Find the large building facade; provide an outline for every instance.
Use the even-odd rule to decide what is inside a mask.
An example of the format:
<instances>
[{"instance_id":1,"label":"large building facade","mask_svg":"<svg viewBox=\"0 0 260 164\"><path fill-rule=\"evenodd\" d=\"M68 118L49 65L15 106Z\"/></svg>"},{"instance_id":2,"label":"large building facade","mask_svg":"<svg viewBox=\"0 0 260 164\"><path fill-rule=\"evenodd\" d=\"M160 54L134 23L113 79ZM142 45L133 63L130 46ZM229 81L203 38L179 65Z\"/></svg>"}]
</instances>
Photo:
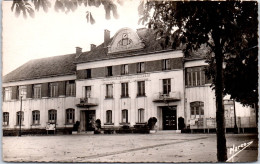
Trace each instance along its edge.
<instances>
[{"instance_id":1,"label":"large building facade","mask_svg":"<svg viewBox=\"0 0 260 164\"><path fill-rule=\"evenodd\" d=\"M216 129L216 112L214 91L210 87L211 81L205 77L204 67L208 65L203 58L185 59L183 53L180 49L174 50L170 49L164 50L152 31L147 29L139 29L135 31L128 28L120 29L111 39L109 30L104 30L104 43L98 46L91 45L91 50L83 53L81 48L77 47L75 54L32 60L5 76L3 82L3 130L18 130L21 124L23 129L45 129L49 123L54 123L58 131L71 128L76 121L80 121L80 131L92 131L95 120L100 119L102 128L116 129L126 125L132 127L139 124L145 124L150 117L157 117L156 129L161 130L177 130L180 118L184 119L185 128L196 129ZM227 96L224 101L225 107L226 126L232 128L234 124L234 110L236 113L238 126L242 128L256 127L254 108L244 107L238 103L231 100Z\"/></svg>"}]
</instances>

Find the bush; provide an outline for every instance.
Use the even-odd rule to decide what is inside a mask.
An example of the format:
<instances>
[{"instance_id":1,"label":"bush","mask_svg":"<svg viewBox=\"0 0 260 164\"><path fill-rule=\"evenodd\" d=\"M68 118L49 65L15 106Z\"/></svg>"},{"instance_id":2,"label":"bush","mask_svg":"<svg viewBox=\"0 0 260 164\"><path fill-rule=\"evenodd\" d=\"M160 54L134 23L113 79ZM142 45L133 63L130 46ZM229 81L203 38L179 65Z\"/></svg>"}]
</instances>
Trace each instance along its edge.
<instances>
[{"instance_id":1,"label":"bush","mask_svg":"<svg viewBox=\"0 0 260 164\"><path fill-rule=\"evenodd\" d=\"M148 126L150 130L153 130L155 125L157 121L157 118L155 117L150 117L148 121Z\"/></svg>"},{"instance_id":2,"label":"bush","mask_svg":"<svg viewBox=\"0 0 260 164\"><path fill-rule=\"evenodd\" d=\"M95 122L94 128L95 126L94 134L100 134L101 132L101 120L99 119L98 118Z\"/></svg>"}]
</instances>

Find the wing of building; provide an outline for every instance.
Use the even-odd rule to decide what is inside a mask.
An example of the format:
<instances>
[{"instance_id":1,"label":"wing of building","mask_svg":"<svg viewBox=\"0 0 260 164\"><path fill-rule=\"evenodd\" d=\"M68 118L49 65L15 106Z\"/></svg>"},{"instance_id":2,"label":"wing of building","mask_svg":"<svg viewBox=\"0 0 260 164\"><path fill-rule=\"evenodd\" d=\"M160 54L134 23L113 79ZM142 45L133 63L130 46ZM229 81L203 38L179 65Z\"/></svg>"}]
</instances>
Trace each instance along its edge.
<instances>
[{"instance_id":1,"label":"wing of building","mask_svg":"<svg viewBox=\"0 0 260 164\"><path fill-rule=\"evenodd\" d=\"M131 130L138 125L144 125L152 117L157 117L156 130L171 130L194 129L201 130L216 129L216 122L215 115L216 111L214 91L210 88L211 80L206 79L204 69L207 65L203 57L186 59L181 49L163 49L159 41L153 31L145 28L134 30L127 28L121 28L112 38L108 30L104 30L104 41L100 46L91 45L91 50L83 53L80 47L75 48L77 53L60 56L32 60L3 77L3 104L2 108L3 116L3 128L5 133L17 131L21 127L24 133L43 133L50 124L55 124L56 132L67 133L71 130L76 121L80 122L80 132L93 131L95 120L100 119L102 129L116 130L124 126L129 126ZM225 106L226 128L234 128L234 115L236 115L238 128L256 128L255 109L248 107L244 107L238 103L231 100L227 96L224 101Z\"/></svg>"}]
</instances>

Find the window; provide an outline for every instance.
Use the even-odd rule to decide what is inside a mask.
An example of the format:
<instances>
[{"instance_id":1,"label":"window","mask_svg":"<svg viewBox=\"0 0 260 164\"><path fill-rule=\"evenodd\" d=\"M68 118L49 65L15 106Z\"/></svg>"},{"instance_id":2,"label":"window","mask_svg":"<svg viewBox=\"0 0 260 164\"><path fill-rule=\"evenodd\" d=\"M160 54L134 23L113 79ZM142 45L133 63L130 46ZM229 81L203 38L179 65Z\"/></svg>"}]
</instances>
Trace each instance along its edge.
<instances>
[{"instance_id":1,"label":"window","mask_svg":"<svg viewBox=\"0 0 260 164\"><path fill-rule=\"evenodd\" d=\"M86 76L87 80L89 78L91 78L91 69L87 69L86 72Z\"/></svg>"},{"instance_id":2,"label":"window","mask_svg":"<svg viewBox=\"0 0 260 164\"><path fill-rule=\"evenodd\" d=\"M112 111L111 110L107 110L106 113L106 123L110 123L111 125L112 121Z\"/></svg>"},{"instance_id":3,"label":"window","mask_svg":"<svg viewBox=\"0 0 260 164\"><path fill-rule=\"evenodd\" d=\"M186 86L200 86L205 84L206 82L205 76L205 72L203 67L194 67L190 68L187 68L186 71Z\"/></svg>"},{"instance_id":4,"label":"window","mask_svg":"<svg viewBox=\"0 0 260 164\"><path fill-rule=\"evenodd\" d=\"M19 125L23 125L24 121L24 112L22 111L23 112L19 112L21 111L17 112L17 117L16 124Z\"/></svg>"},{"instance_id":5,"label":"window","mask_svg":"<svg viewBox=\"0 0 260 164\"><path fill-rule=\"evenodd\" d=\"M190 103L191 113L191 118L203 118L204 114L204 103L199 101L195 101L197 102L192 102Z\"/></svg>"},{"instance_id":6,"label":"window","mask_svg":"<svg viewBox=\"0 0 260 164\"><path fill-rule=\"evenodd\" d=\"M5 91L4 100L6 101L11 100L12 96L12 88L10 87L6 88L5 87Z\"/></svg>"},{"instance_id":7,"label":"window","mask_svg":"<svg viewBox=\"0 0 260 164\"><path fill-rule=\"evenodd\" d=\"M137 96L145 96L145 81L140 81L138 82L137 83L138 86L137 91Z\"/></svg>"},{"instance_id":8,"label":"window","mask_svg":"<svg viewBox=\"0 0 260 164\"><path fill-rule=\"evenodd\" d=\"M145 67L144 62L139 62L141 63L137 63L137 73L141 73L145 72Z\"/></svg>"},{"instance_id":9,"label":"window","mask_svg":"<svg viewBox=\"0 0 260 164\"><path fill-rule=\"evenodd\" d=\"M128 111L129 110L126 109L122 110L122 123L128 123Z\"/></svg>"},{"instance_id":10,"label":"window","mask_svg":"<svg viewBox=\"0 0 260 164\"><path fill-rule=\"evenodd\" d=\"M107 76L113 76L112 71L112 66L108 66L107 69Z\"/></svg>"},{"instance_id":11,"label":"window","mask_svg":"<svg viewBox=\"0 0 260 164\"><path fill-rule=\"evenodd\" d=\"M168 59L164 59L163 62L163 70L169 70L170 68L170 60Z\"/></svg>"},{"instance_id":12,"label":"window","mask_svg":"<svg viewBox=\"0 0 260 164\"><path fill-rule=\"evenodd\" d=\"M41 98L41 86L39 83L38 85L34 85L33 88L34 99L35 98Z\"/></svg>"},{"instance_id":13,"label":"window","mask_svg":"<svg viewBox=\"0 0 260 164\"><path fill-rule=\"evenodd\" d=\"M50 83L50 97L58 97L58 83Z\"/></svg>"},{"instance_id":14,"label":"window","mask_svg":"<svg viewBox=\"0 0 260 164\"><path fill-rule=\"evenodd\" d=\"M128 83L121 83L121 97L129 97L128 90Z\"/></svg>"},{"instance_id":15,"label":"window","mask_svg":"<svg viewBox=\"0 0 260 164\"><path fill-rule=\"evenodd\" d=\"M75 119L75 110L73 109L67 109L66 112L66 124L73 124Z\"/></svg>"},{"instance_id":16,"label":"window","mask_svg":"<svg viewBox=\"0 0 260 164\"><path fill-rule=\"evenodd\" d=\"M171 91L171 79L163 79L163 94L169 95L169 94Z\"/></svg>"},{"instance_id":17,"label":"window","mask_svg":"<svg viewBox=\"0 0 260 164\"><path fill-rule=\"evenodd\" d=\"M73 80L69 80L71 81L67 81L66 84L66 96L75 96L76 94L76 88L75 81Z\"/></svg>"},{"instance_id":18,"label":"window","mask_svg":"<svg viewBox=\"0 0 260 164\"><path fill-rule=\"evenodd\" d=\"M106 98L113 98L113 85L111 84L107 84L106 87Z\"/></svg>"},{"instance_id":19,"label":"window","mask_svg":"<svg viewBox=\"0 0 260 164\"><path fill-rule=\"evenodd\" d=\"M9 113L7 112L3 112L3 125L7 126L8 124L9 126Z\"/></svg>"},{"instance_id":20,"label":"window","mask_svg":"<svg viewBox=\"0 0 260 164\"><path fill-rule=\"evenodd\" d=\"M124 75L129 73L128 70L128 65L122 65L121 68L121 74Z\"/></svg>"},{"instance_id":21,"label":"window","mask_svg":"<svg viewBox=\"0 0 260 164\"><path fill-rule=\"evenodd\" d=\"M48 118L49 116L48 121L51 123L56 123L57 117L57 110L51 109L53 110L49 110L48 113Z\"/></svg>"},{"instance_id":22,"label":"window","mask_svg":"<svg viewBox=\"0 0 260 164\"><path fill-rule=\"evenodd\" d=\"M138 123L144 123L144 109L138 109Z\"/></svg>"},{"instance_id":23,"label":"window","mask_svg":"<svg viewBox=\"0 0 260 164\"><path fill-rule=\"evenodd\" d=\"M86 86L85 89L85 98L90 98L91 96L91 86Z\"/></svg>"},{"instance_id":24,"label":"window","mask_svg":"<svg viewBox=\"0 0 260 164\"><path fill-rule=\"evenodd\" d=\"M25 99L27 94L27 87L25 86L19 86L19 99L20 99L22 95L23 99Z\"/></svg>"},{"instance_id":25,"label":"window","mask_svg":"<svg viewBox=\"0 0 260 164\"><path fill-rule=\"evenodd\" d=\"M32 120L33 122L31 123L35 125L40 124L40 111L36 110L32 111Z\"/></svg>"}]
</instances>

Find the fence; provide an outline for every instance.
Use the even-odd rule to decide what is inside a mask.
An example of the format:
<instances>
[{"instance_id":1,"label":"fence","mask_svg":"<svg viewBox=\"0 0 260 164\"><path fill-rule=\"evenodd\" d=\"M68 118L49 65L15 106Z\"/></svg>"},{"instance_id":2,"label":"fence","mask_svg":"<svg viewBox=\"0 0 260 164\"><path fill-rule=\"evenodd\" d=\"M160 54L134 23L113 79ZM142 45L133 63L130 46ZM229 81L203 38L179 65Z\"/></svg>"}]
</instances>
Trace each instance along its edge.
<instances>
[{"instance_id":1,"label":"fence","mask_svg":"<svg viewBox=\"0 0 260 164\"><path fill-rule=\"evenodd\" d=\"M216 118L198 118L196 119L191 119L190 122L190 129L215 129L216 127ZM237 117L236 119L237 127L240 128L253 128L257 127L256 122L256 118L254 117ZM234 128L234 125L235 121L234 117L226 117L225 120L225 127L228 128Z\"/></svg>"}]
</instances>

